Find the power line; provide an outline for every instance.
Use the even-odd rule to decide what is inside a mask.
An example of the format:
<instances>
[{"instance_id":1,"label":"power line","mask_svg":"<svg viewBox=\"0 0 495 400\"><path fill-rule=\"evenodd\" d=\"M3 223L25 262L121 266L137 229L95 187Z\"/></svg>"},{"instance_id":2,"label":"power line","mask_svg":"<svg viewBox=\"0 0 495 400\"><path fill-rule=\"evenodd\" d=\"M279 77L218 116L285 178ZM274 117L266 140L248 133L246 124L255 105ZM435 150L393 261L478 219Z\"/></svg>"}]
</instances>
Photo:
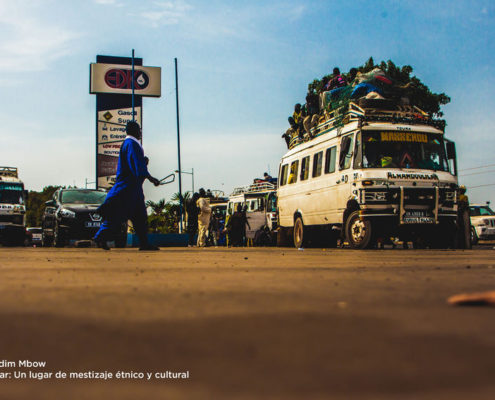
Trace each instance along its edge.
<instances>
[{"instance_id":1,"label":"power line","mask_svg":"<svg viewBox=\"0 0 495 400\"><path fill-rule=\"evenodd\" d=\"M466 188L470 189L477 188L481 187L494 186L495 186L495 183L490 184L480 185L474 186L470 186Z\"/></svg>"},{"instance_id":2,"label":"power line","mask_svg":"<svg viewBox=\"0 0 495 400\"><path fill-rule=\"evenodd\" d=\"M464 171L479 169L486 168L495 166L495 164L490 164L486 165L477 167L468 168L464 169L461 170Z\"/></svg>"},{"instance_id":3,"label":"power line","mask_svg":"<svg viewBox=\"0 0 495 400\"><path fill-rule=\"evenodd\" d=\"M491 173L495 173L495 171L484 171L480 172L476 172L467 174L461 174L458 176L469 176L482 174Z\"/></svg>"}]
</instances>

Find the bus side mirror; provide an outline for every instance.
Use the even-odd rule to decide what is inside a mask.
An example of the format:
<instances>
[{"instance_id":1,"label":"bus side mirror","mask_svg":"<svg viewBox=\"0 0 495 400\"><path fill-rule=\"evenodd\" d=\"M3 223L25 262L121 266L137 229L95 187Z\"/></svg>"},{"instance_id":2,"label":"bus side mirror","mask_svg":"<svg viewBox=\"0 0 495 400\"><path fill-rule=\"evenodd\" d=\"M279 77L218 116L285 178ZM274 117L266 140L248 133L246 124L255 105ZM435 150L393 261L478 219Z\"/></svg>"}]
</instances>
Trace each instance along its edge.
<instances>
[{"instance_id":1,"label":"bus side mirror","mask_svg":"<svg viewBox=\"0 0 495 400\"><path fill-rule=\"evenodd\" d=\"M23 191L25 202L27 202L29 197L29 193L28 190L25 190Z\"/></svg>"},{"instance_id":2,"label":"bus side mirror","mask_svg":"<svg viewBox=\"0 0 495 400\"><path fill-rule=\"evenodd\" d=\"M451 142L447 142L446 145L447 157L449 160L454 159L456 158L456 154L455 143Z\"/></svg>"}]
</instances>

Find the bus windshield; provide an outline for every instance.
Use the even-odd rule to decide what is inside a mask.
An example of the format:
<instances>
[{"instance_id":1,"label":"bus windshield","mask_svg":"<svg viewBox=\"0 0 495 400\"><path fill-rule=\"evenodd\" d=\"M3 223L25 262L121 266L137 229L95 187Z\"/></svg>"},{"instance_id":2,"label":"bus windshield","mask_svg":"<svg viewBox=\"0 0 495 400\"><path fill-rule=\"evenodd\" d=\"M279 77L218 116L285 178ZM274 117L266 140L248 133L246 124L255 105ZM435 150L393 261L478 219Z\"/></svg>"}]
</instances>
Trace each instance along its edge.
<instances>
[{"instance_id":1,"label":"bus windshield","mask_svg":"<svg viewBox=\"0 0 495 400\"><path fill-rule=\"evenodd\" d=\"M368 131L364 130L362 133L362 150L358 151L357 157L362 157L362 168L406 168L423 169L449 172L449 167L446 156L444 143L442 135L438 134L421 132L383 131Z\"/></svg>"},{"instance_id":2,"label":"bus windshield","mask_svg":"<svg viewBox=\"0 0 495 400\"><path fill-rule=\"evenodd\" d=\"M19 183L12 183L2 182L0 185L0 203L7 204L24 204L24 198L23 185Z\"/></svg>"}]
</instances>

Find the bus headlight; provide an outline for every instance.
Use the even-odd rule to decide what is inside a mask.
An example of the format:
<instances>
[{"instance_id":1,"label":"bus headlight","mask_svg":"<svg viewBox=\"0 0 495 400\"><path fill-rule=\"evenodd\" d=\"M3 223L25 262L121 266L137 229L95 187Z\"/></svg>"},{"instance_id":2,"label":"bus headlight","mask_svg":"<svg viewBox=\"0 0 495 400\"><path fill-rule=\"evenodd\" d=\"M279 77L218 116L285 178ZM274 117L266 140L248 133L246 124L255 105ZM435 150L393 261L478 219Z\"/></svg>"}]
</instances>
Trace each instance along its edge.
<instances>
[{"instance_id":1,"label":"bus headlight","mask_svg":"<svg viewBox=\"0 0 495 400\"><path fill-rule=\"evenodd\" d=\"M376 191L370 192L372 191L367 191L366 190L364 200L365 198L365 202L371 202L386 201L387 199L387 192L382 192Z\"/></svg>"}]
</instances>

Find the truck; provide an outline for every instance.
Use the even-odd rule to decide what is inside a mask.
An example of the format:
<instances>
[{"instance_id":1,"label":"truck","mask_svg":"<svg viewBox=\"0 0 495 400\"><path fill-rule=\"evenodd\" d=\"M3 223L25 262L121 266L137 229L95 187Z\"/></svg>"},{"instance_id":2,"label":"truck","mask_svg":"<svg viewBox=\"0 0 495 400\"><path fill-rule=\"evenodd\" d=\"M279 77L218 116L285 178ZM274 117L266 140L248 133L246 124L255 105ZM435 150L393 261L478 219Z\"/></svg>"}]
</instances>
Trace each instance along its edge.
<instances>
[{"instance_id":1,"label":"truck","mask_svg":"<svg viewBox=\"0 0 495 400\"><path fill-rule=\"evenodd\" d=\"M390 241L411 242L414 247L446 248L458 246L457 211L459 193L455 144L445 137L445 121L432 118L416 106L394 104L389 101L363 99L326 113L304 138L294 137L280 163L277 193L279 226L278 245L287 245L291 243L297 248L313 245L331 247L347 242L352 249L365 249Z\"/></svg>"},{"instance_id":2,"label":"truck","mask_svg":"<svg viewBox=\"0 0 495 400\"><path fill-rule=\"evenodd\" d=\"M23 245L26 237L26 217L25 219L26 210L27 192L24 188L24 183L19 179L17 167L12 167L0 166L0 240L3 245L12 246L18 246Z\"/></svg>"}]
</instances>

